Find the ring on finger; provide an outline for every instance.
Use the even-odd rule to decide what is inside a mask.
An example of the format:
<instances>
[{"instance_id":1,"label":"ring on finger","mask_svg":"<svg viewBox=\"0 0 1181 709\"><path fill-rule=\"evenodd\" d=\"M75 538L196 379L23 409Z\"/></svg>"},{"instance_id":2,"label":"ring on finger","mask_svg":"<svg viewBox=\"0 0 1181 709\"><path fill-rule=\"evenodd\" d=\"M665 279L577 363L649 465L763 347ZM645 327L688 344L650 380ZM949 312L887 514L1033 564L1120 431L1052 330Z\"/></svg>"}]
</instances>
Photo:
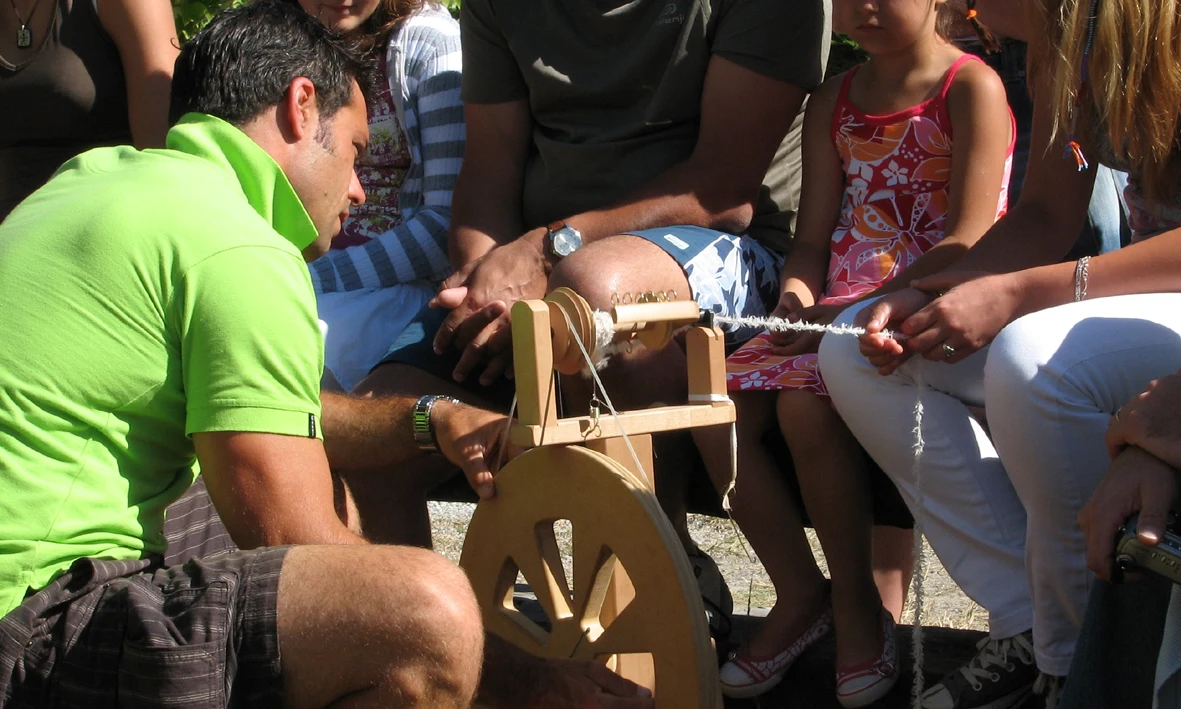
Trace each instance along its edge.
<instances>
[{"instance_id":1,"label":"ring on finger","mask_svg":"<svg viewBox=\"0 0 1181 709\"><path fill-rule=\"evenodd\" d=\"M957 350L952 346L946 343L943 343L942 347L945 354L947 358L954 356Z\"/></svg>"}]
</instances>

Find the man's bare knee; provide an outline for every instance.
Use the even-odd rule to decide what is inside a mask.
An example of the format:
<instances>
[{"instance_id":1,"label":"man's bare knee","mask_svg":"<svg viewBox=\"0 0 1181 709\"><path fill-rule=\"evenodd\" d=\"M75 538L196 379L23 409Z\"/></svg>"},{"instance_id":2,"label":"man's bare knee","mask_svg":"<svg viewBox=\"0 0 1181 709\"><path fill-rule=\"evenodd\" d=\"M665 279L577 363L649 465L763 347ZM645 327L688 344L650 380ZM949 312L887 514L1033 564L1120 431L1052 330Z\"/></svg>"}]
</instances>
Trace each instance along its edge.
<instances>
[{"instance_id":1,"label":"man's bare knee","mask_svg":"<svg viewBox=\"0 0 1181 709\"><path fill-rule=\"evenodd\" d=\"M288 706L300 709L326 706L348 696L348 706L418 707L468 707L474 695L482 661L483 632L479 612L465 576L456 566L429 551L405 547L342 546L338 547L298 547L290 551L279 584L278 625Z\"/></svg>"},{"instance_id":2,"label":"man's bare knee","mask_svg":"<svg viewBox=\"0 0 1181 709\"><path fill-rule=\"evenodd\" d=\"M579 293L596 309L607 310L612 306L612 296L620 296L625 293L637 294L651 291L676 292L679 299L691 297L684 272L674 259L659 246L642 238L629 235L619 235L590 243L559 262L549 280L550 289L565 286Z\"/></svg>"},{"instance_id":3,"label":"man's bare knee","mask_svg":"<svg viewBox=\"0 0 1181 709\"><path fill-rule=\"evenodd\" d=\"M480 612L468 580L463 571L447 560L427 551L412 571L395 564L385 569L386 575L411 573L413 588L410 602L418 606L420 632L413 642L428 665L433 666L427 681L436 687L424 687L424 697L438 696L440 688L445 696L459 698L459 706L468 706L477 689L483 654L483 628ZM402 600L406 597L399 589L400 584L394 584L388 591L391 600L398 596ZM374 587L380 588L382 584L375 576L371 578Z\"/></svg>"}]
</instances>

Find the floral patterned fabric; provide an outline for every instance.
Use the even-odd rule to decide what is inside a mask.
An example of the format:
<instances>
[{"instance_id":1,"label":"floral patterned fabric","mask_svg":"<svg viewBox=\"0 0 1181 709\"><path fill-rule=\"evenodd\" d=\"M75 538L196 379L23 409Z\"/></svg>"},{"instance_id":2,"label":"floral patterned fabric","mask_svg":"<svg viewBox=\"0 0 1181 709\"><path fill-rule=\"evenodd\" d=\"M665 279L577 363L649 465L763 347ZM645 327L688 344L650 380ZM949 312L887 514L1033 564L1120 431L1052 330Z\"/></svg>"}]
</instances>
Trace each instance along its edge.
<instances>
[{"instance_id":1,"label":"floral patterned fabric","mask_svg":"<svg viewBox=\"0 0 1181 709\"><path fill-rule=\"evenodd\" d=\"M370 143L365 153L358 157L356 165L357 176L366 196L365 204L353 208L340 233L332 242L331 248L337 250L366 243L398 226L403 220L399 197L402 187L412 163L407 137L398 118L386 72L385 62L376 62L381 74L374 83L382 88L369 105Z\"/></svg>"},{"instance_id":2,"label":"floral patterned fabric","mask_svg":"<svg viewBox=\"0 0 1181 709\"><path fill-rule=\"evenodd\" d=\"M846 75L832 120L832 138L841 157L846 178L840 217L832 239L826 289L818 304L850 303L882 285L912 264L944 236L949 200L952 140L946 96L956 72L966 61L980 61L972 55L963 55L948 71L938 95L910 109L884 116L872 116L861 111L848 100L849 85L857 67ZM827 396L814 353L787 357L772 354L769 336L764 332L751 340L726 360L729 390L756 390L803 389ZM1013 150L1011 144L997 207L997 219L1005 213Z\"/></svg>"}]
</instances>

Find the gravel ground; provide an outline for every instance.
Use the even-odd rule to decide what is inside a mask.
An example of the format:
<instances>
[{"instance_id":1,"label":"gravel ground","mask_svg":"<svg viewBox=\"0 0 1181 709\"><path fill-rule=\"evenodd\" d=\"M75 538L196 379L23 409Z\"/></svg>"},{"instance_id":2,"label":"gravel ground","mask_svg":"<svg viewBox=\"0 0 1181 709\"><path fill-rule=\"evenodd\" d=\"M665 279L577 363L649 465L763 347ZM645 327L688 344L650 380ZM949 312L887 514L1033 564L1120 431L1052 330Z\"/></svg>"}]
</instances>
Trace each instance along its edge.
<instances>
[{"instance_id":1,"label":"gravel ground","mask_svg":"<svg viewBox=\"0 0 1181 709\"><path fill-rule=\"evenodd\" d=\"M745 539L730 521L693 514L690 518L690 531L700 546L716 560L734 596L735 612L761 615L774 604L775 592L762 566L753 556ZM923 625L978 630L987 630L987 613L965 596L951 580L928 546L924 545L923 566ZM436 552L458 562L466 529L475 505L464 503L430 502ZM828 570L814 533L809 529L808 534L821 569ZM904 616L905 623L913 622L913 598L910 598Z\"/></svg>"}]
</instances>

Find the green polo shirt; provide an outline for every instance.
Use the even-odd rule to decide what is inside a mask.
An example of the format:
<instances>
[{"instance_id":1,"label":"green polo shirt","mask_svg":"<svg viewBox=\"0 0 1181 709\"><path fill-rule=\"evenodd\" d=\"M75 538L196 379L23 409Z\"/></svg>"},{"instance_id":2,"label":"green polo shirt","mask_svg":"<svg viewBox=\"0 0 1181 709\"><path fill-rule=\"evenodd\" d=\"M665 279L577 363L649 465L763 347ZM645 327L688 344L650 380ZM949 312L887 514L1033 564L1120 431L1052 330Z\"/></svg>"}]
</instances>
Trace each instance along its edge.
<instances>
[{"instance_id":1,"label":"green polo shirt","mask_svg":"<svg viewBox=\"0 0 1181 709\"><path fill-rule=\"evenodd\" d=\"M80 557L127 559L164 551L163 512L192 482L195 459L191 433L243 431L319 437L319 381L324 358L311 283L301 252L316 236L315 228L285 175L267 153L234 126L206 115L189 114L168 134L168 149L139 151L126 147L94 149L72 160L0 224L0 616L18 605L29 589L40 589Z\"/></svg>"}]
</instances>

